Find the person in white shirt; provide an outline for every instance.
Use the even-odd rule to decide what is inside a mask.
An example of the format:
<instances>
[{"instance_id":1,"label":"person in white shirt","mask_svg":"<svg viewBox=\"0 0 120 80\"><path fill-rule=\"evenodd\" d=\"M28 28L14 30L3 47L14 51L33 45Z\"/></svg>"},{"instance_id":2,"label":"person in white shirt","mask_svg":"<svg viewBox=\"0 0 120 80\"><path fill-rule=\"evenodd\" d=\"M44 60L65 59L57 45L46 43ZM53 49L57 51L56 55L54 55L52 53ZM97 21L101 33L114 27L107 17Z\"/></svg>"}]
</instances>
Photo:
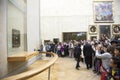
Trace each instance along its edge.
<instances>
[{"instance_id":1,"label":"person in white shirt","mask_svg":"<svg viewBox=\"0 0 120 80\"><path fill-rule=\"evenodd\" d=\"M102 66L100 68L101 76L101 80L108 78L107 77L107 72L109 71L110 67L110 60L112 57L112 56L108 51L107 45L103 45L104 51L104 53L102 54L100 54L100 49L99 51L100 47L99 49L100 46L97 47L96 53L96 57L101 59L102 61Z\"/></svg>"},{"instance_id":2,"label":"person in white shirt","mask_svg":"<svg viewBox=\"0 0 120 80\"><path fill-rule=\"evenodd\" d=\"M101 59L102 61L102 65L105 69L109 69L110 64L110 60L112 57L112 55L107 51L108 49L107 50L107 45L103 45L104 51L106 51L102 54L101 54L99 49L101 48L99 48L100 46L99 44L97 47L96 53L96 57Z\"/></svg>"},{"instance_id":3,"label":"person in white shirt","mask_svg":"<svg viewBox=\"0 0 120 80\"><path fill-rule=\"evenodd\" d=\"M69 46L69 56L72 58L74 55L74 46L72 41L70 41Z\"/></svg>"}]
</instances>

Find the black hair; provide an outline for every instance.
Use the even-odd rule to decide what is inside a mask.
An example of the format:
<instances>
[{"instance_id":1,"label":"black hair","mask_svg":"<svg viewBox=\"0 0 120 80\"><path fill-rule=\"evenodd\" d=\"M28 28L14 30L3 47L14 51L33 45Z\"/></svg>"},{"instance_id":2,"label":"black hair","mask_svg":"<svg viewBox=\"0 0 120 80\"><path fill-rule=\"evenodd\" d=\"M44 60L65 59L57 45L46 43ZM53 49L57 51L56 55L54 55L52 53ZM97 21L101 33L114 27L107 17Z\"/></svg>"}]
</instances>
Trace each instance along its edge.
<instances>
[{"instance_id":1,"label":"black hair","mask_svg":"<svg viewBox=\"0 0 120 80\"><path fill-rule=\"evenodd\" d=\"M114 48L117 49L119 52L120 54L120 46L118 46Z\"/></svg>"},{"instance_id":2,"label":"black hair","mask_svg":"<svg viewBox=\"0 0 120 80\"><path fill-rule=\"evenodd\" d=\"M110 52L107 44L103 44L103 47L107 48L107 52Z\"/></svg>"},{"instance_id":3,"label":"black hair","mask_svg":"<svg viewBox=\"0 0 120 80\"><path fill-rule=\"evenodd\" d=\"M113 63L117 65L117 69L118 67L120 70L120 57L112 57Z\"/></svg>"},{"instance_id":4,"label":"black hair","mask_svg":"<svg viewBox=\"0 0 120 80\"><path fill-rule=\"evenodd\" d=\"M81 47L81 45L82 44L78 43L78 46Z\"/></svg>"},{"instance_id":5,"label":"black hair","mask_svg":"<svg viewBox=\"0 0 120 80\"><path fill-rule=\"evenodd\" d=\"M117 45L118 41L117 40L113 40L110 42L111 44L116 43Z\"/></svg>"}]
</instances>

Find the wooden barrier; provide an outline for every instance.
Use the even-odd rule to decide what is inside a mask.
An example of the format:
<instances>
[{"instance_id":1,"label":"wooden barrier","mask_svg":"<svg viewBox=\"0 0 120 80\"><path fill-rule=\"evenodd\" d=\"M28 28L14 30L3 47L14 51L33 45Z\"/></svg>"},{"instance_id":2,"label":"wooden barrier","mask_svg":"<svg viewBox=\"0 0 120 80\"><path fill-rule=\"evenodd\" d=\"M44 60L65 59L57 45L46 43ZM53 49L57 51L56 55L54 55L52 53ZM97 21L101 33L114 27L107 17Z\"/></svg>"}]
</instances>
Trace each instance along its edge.
<instances>
[{"instance_id":1,"label":"wooden barrier","mask_svg":"<svg viewBox=\"0 0 120 80\"><path fill-rule=\"evenodd\" d=\"M38 67L28 71L15 75L2 79L3 80L24 80L31 77L36 75L46 70L46 69L50 69L50 68L55 62L58 58L58 57L55 53L47 52L42 52L46 54L50 54L52 57L53 55L52 60L51 58L49 62L45 64L40 67Z\"/></svg>"},{"instance_id":2,"label":"wooden barrier","mask_svg":"<svg viewBox=\"0 0 120 80\"><path fill-rule=\"evenodd\" d=\"M9 62L13 62L14 60L14 62L19 61L26 61L35 56L39 55L39 52L37 51L29 53L27 52L23 52L9 56L8 55L8 60Z\"/></svg>"}]
</instances>

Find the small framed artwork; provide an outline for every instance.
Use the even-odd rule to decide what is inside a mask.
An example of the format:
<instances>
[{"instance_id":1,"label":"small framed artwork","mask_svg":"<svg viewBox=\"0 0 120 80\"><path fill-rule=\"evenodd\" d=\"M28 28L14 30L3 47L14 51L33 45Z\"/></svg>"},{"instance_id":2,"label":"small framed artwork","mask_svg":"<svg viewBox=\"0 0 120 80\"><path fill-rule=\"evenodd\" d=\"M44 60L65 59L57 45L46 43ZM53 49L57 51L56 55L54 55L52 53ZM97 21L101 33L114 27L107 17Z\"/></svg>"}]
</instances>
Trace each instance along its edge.
<instances>
[{"instance_id":1,"label":"small framed artwork","mask_svg":"<svg viewBox=\"0 0 120 80\"><path fill-rule=\"evenodd\" d=\"M89 25L89 34L97 34L98 28L97 30L97 25Z\"/></svg>"},{"instance_id":2,"label":"small framed artwork","mask_svg":"<svg viewBox=\"0 0 120 80\"><path fill-rule=\"evenodd\" d=\"M120 34L120 24L113 24L112 26L112 30L113 34Z\"/></svg>"},{"instance_id":3,"label":"small framed artwork","mask_svg":"<svg viewBox=\"0 0 120 80\"><path fill-rule=\"evenodd\" d=\"M114 22L113 19L113 1L94 1L93 5L94 3L93 7L94 5L94 22Z\"/></svg>"},{"instance_id":4,"label":"small framed artwork","mask_svg":"<svg viewBox=\"0 0 120 80\"><path fill-rule=\"evenodd\" d=\"M97 40L97 36L90 36L90 40L92 41Z\"/></svg>"},{"instance_id":5,"label":"small framed artwork","mask_svg":"<svg viewBox=\"0 0 120 80\"><path fill-rule=\"evenodd\" d=\"M44 45L45 45L51 41L49 40L44 40Z\"/></svg>"}]
</instances>

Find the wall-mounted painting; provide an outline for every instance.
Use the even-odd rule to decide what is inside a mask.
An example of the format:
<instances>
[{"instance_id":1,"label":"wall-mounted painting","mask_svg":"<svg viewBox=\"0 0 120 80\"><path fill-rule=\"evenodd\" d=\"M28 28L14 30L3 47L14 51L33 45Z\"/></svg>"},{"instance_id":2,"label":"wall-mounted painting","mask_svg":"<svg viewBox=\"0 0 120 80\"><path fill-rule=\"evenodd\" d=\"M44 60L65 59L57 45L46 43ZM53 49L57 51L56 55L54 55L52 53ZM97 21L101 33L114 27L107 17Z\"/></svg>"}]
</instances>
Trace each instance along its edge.
<instances>
[{"instance_id":1,"label":"wall-mounted painting","mask_svg":"<svg viewBox=\"0 0 120 80\"><path fill-rule=\"evenodd\" d=\"M99 30L100 38L101 40L110 39L111 37L111 28L110 30L111 25L99 25Z\"/></svg>"},{"instance_id":2,"label":"wall-mounted painting","mask_svg":"<svg viewBox=\"0 0 120 80\"><path fill-rule=\"evenodd\" d=\"M20 47L20 31L15 29L12 29L12 47L14 48L16 48Z\"/></svg>"},{"instance_id":3,"label":"wall-mounted painting","mask_svg":"<svg viewBox=\"0 0 120 80\"><path fill-rule=\"evenodd\" d=\"M98 30L96 25L89 25L89 34L97 34L97 32Z\"/></svg>"},{"instance_id":4,"label":"wall-mounted painting","mask_svg":"<svg viewBox=\"0 0 120 80\"><path fill-rule=\"evenodd\" d=\"M94 21L97 22L113 22L113 2L111 1L94 1Z\"/></svg>"},{"instance_id":5,"label":"wall-mounted painting","mask_svg":"<svg viewBox=\"0 0 120 80\"><path fill-rule=\"evenodd\" d=\"M113 34L120 34L120 24L113 24L112 26L112 30Z\"/></svg>"},{"instance_id":6,"label":"wall-mounted painting","mask_svg":"<svg viewBox=\"0 0 120 80\"><path fill-rule=\"evenodd\" d=\"M93 41L93 40L97 40L97 36L90 36L90 40Z\"/></svg>"},{"instance_id":7,"label":"wall-mounted painting","mask_svg":"<svg viewBox=\"0 0 120 80\"><path fill-rule=\"evenodd\" d=\"M47 45L45 44L50 43L50 40L44 40L44 45Z\"/></svg>"},{"instance_id":8,"label":"wall-mounted painting","mask_svg":"<svg viewBox=\"0 0 120 80\"><path fill-rule=\"evenodd\" d=\"M68 42L66 41L74 40L78 40L76 41L82 40L86 40L87 38L87 32L63 32L63 41Z\"/></svg>"}]
</instances>

